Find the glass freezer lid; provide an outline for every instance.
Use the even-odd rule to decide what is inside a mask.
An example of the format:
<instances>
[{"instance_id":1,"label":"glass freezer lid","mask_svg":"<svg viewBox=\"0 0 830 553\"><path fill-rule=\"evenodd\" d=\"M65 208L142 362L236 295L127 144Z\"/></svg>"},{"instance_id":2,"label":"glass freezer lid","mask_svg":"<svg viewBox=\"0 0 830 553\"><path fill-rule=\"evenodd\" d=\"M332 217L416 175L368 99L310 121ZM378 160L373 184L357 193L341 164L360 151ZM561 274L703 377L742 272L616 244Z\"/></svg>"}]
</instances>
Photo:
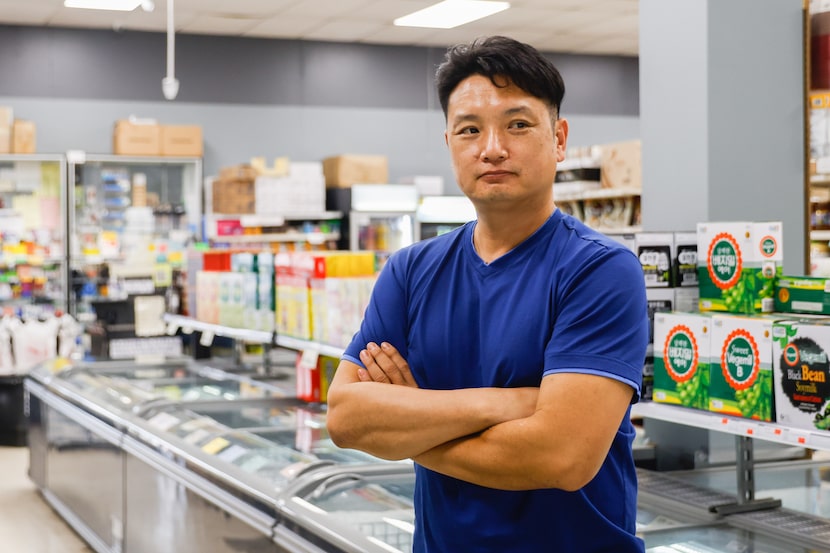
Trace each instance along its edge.
<instances>
[{"instance_id":1,"label":"glass freezer lid","mask_svg":"<svg viewBox=\"0 0 830 553\"><path fill-rule=\"evenodd\" d=\"M191 443L198 443L198 437L202 436L206 428L210 428L213 434L227 433L233 430L268 427L295 428L297 424L297 407L302 403L294 398L278 398L269 400L256 399L252 400L244 399L232 401L198 402L154 405L150 405L141 415L151 426L185 439ZM322 413L322 407L318 407L317 411Z\"/></svg>"},{"instance_id":2,"label":"glass freezer lid","mask_svg":"<svg viewBox=\"0 0 830 553\"><path fill-rule=\"evenodd\" d=\"M646 534L644 538L646 547L646 553L803 553L817 553L815 550L801 547L794 544L780 541L768 536L751 531L734 528L721 523L714 523L710 525L661 531Z\"/></svg>"},{"instance_id":3,"label":"glass freezer lid","mask_svg":"<svg viewBox=\"0 0 830 553\"><path fill-rule=\"evenodd\" d=\"M305 520L310 530L316 527L326 528L343 540L359 547L361 543L374 545L372 550L411 552L415 518L413 502L415 478L414 471L410 468L393 473L366 475L346 470L324 479L311 489L300 496L294 496L289 501L289 509L299 521Z\"/></svg>"}]
</instances>

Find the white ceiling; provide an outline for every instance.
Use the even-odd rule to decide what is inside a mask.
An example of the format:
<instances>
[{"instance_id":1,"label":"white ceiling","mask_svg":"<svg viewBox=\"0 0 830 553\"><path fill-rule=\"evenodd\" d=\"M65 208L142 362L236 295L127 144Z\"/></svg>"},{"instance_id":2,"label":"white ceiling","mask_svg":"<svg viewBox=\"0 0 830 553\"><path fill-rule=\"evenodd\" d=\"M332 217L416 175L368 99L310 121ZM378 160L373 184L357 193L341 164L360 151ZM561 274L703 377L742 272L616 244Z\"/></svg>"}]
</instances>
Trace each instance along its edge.
<instances>
[{"instance_id":1,"label":"white ceiling","mask_svg":"<svg viewBox=\"0 0 830 553\"><path fill-rule=\"evenodd\" d=\"M542 51L636 56L638 52L638 0L512 0L510 9L469 24L446 30L396 27L391 22L396 18L433 4L436 0L175 0L175 29L180 33L367 43L443 47L487 34L504 34L532 44ZM64 8L62 0L0 0L0 24L153 31L166 31L166 0L155 0L155 9L148 13L139 8L132 12L108 12Z\"/></svg>"}]
</instances>

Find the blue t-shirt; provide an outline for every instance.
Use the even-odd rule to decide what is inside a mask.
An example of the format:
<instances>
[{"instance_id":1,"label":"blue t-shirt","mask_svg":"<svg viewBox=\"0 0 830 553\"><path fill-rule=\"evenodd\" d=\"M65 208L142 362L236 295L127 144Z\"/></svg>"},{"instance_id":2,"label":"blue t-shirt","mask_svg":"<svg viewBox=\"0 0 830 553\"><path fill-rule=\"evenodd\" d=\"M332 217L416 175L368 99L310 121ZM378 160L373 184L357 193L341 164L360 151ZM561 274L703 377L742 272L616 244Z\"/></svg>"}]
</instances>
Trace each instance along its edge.
<instances>
[{"instance_id":1,"label":"blue t-shirt","mask_svg":"<svg viewBox=\"0 0 830 553\"><path fill-rule=\"evenodd\" d=\"M559 371L599 374L630 384L638 399L648 331L645 289L641 266L634 253L557 209L542 227L508 253L486 265L475 252L472 237L475 221L440 237L417 243L392 255L379 276L361 327L342 357L362 366L357 354L369 342L390 341L407 360L418 386L428 389L539 386L543 377ZM637 482L631 449L634 430L627 415L621 424L608 456L594 480L576 493L553 489L506 491L477 486L415 465L415 553L460 552L526 552L631 553L644 551L643 542L635 536Z\"/></svg>"}]
</instances>

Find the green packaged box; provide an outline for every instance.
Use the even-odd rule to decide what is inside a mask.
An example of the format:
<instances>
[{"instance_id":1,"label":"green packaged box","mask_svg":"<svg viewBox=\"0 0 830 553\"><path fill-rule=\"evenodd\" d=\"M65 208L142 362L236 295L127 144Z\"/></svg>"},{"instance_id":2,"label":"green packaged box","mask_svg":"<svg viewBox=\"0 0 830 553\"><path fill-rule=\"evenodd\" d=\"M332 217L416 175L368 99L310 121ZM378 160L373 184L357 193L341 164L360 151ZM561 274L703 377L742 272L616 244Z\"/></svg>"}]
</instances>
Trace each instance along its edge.
<instances>
[{"instance_id":1,"label":"green packaged box","mask_svg":"<svg viewBox=\"0 0 830 553\"><path fill-rule=\"evenodd\" d=\"M830 315L830 278L803 276L782 276L776 281L774 300L774 311L785 313L805 313L821 315Z\"/></svg>"},{"instance_id":2,"label":"green packaged box","mask_svg":"<svg viewBox=\"0 0 830 553\"><path fill-rule=\"evenodd\" d=\"M772 369L772 329L775 319L768 316L746 316L713 314L710 357L709 411L764 421L774 421L774 405Z\"/></svg>"},{"instance_id":3,"label":"green packaged box","mask_svg":"<svg viewBox=\"0 0 830 553\"><path fill-rule=\"evenodd\" d=\"M709 370L710 358L711 317L703 314L671 312L673 313L656 313L654 321L653 401L707 410L710 380Z\"/></svg>"},{"instance_id":4,"label":"green packaged box","mask_svg":"<svg viewBox=\"0 0 830 553\"><path fill-rule=\"evenodd\" d=\"M782 245L782 224L778 222L728 222L724 223L697 223L698 248L697 255L698 265L699 307L701 311L716 311L746 314L773 312L774 307L774 280L781 275L783 258Z\"/></svg>"}]
</instances>

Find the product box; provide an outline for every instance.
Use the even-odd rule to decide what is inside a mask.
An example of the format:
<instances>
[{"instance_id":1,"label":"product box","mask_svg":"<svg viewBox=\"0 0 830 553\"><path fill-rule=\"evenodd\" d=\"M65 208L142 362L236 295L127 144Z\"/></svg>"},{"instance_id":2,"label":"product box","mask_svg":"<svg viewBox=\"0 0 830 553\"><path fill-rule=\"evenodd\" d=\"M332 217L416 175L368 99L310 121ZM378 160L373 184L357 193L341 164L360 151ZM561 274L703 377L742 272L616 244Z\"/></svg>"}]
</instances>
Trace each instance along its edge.
<instances>
[{"instance_id":1,"label":"product box","mask_svg":"<svg viewBox=\"0 0 830 553\"><path fill-rule=\"evenodd\" d=\"M772 358L772 328L775 318L767 316L748 316L712 314L710 361L709 411L770 422L774 420L774 408Z\"/></svg>"},{"instance_id":2,"label":"product box","mask_svg":"<svg viewBox=\"0 0 830 553\"><path fill-rule=\"evenodd\" d=\"M776 422L791 427L812 430L827 430L830 426L830 364L827 353L830 348L830 327L826 323L805 321L781 321L775 323L773 329L773 348L774 388L776 411Z\"/></svg>"},{"instance_id":3,"label":"product box","mask_svg":"<svg viewBox=\"0 0 830 553\"><path fill-rule=\"evenodd\" d=\"M782 222L715 222L711 223L697 223L697 262L700 297L699 304L700 311L722 311L745 314L772 312L774 307L774 281L782 272Z\"/></svg>"},{"instance_id":4,"label":"product box","mask_svg":"<svg viewBox=\"0 0 830 553\"><path fill-rule=\"evenodd\" d=\"M712 325L711 317L705 314L683 313L657 313L654 323L653 401L678 405L704 410L709 409L710 363L710 344Z\"/></svg>"},{"instance_id":5,"label":"product box","mask_svg":"<svg viewBox=\"0 0 830 553\"><path fill-rule=\"evenodd\" d=\"M254 214L256 203L255 188L255 181L251 180L214 180L212 183L212 208L214 213L229 214Z\"/></svg>"},{"instance_id":6,"label":"product box","mask_svg":"<svg viewBox=\"0 0 830 553\"><path fill-rule=\"evenodd\" d=\"M774 300L774 311L784 313L805 313L821 315L830 315L830 278L803 276L782 276L776 280Z\"/></svg>"},{"instance_id":7,"label":"product box","mask_svg":"<svg viewBox=\"0 0 830 553\"><path fill-rule=\"evenodd\" d=\"M649 321L649 341L651 344L654 333L654 321L656 314L674 311L675 289L646 288L647 310Z\"/></svg>"},{"instance_id":8,"label":"product box","mask_svg":"<svg viewBox=\"0 0 830 553\"><path fill-rule=\"evenodd\" d=\"M644 232L636 234L636 252L643 268L645 283L646 287L667 288L672 286L672 271L671 262L674 257L674 237L672 233L658 233Z\"/></svg>"},{"instance_id":9,"label":"product box","mask_svg":"<svg viewBox=\"0 0 830 553\"><path fill-rule=\"evenodd\" d=\"M160 125L160 154L164 156L202 157L203 153L203 139L201 126L195 125Z\"/></svg>"},{"instance_id":10,"label":"product box","mask_svg":"<svg viewBox=\"0 0 830 553\"><path fill-rule=\"evenodd\" d=\"M12 127L14 119L13 114L13 108L6 106L0 106L0 154L4 154L11 153L12 149Z\"/></svg>"},{"instance_id":11,"label":"product box","mask_svg":"<svg viewBox=\"0 0 830 553\"><path fill-rule=\"evenodd\" d=\"M672 262L672 282L674 287L698 287L697 260L697 232L674 232L674 246Z\"/></svg>"},{"instance_id":12,"label":"product box","mask_svg":"<svg viewBox=\"0 0 830 553\"><path fill-rule=\"evenodd\" d=\"M642 164L641 160L642 150L640 140L627 141L603 145L601 149L600 168L600 178L603 188L627 188L640 189L642 185Z\"/></svg>"},{"instance_id":13,"label":"product box","mask_svg":"<svg viewBox=\"0 0 830 553\"><path fill-rule=\"evenodd\" d=\"M323 165L326 187L349 187L355 184L381 184L388 183L388 160L386 156L378 155L360 155L349 154L324 158Z\"/></svg>"},{"instance_id":14,"label":"product box","mask_svg":"<svg viewBox=\"0 0 830 553\"><path fill-rule=\"evenodd\" d=\"M36 127L34 122L17 119L13 121L11 141L12 145L11 152L15 154L32 154L36 152Z\"/></svg>"},{"instance_id":15,"label":"product box","mask_svg":"<svg viewBox=\"0 0 830 553\"><path fill-rule=\"evenodd\" d=\"M161 155L161 130L159 125L154 123L135 123L128 120L118 120L115 124L113 138L113 153L117 155L150 156Z\"/></svg>"},{"instance_id":16,"label":"product box","mask_svg":"<svg viewBox=\"0 0 830 553\"><path fill-rule=\"evenodd\" d=\"M674 303L673 305L674 311L687 313L699 311L698 307L699 301L699 292L698 288L684 287L673 288L674 296Z\"/></svg>"}]
</instances>

